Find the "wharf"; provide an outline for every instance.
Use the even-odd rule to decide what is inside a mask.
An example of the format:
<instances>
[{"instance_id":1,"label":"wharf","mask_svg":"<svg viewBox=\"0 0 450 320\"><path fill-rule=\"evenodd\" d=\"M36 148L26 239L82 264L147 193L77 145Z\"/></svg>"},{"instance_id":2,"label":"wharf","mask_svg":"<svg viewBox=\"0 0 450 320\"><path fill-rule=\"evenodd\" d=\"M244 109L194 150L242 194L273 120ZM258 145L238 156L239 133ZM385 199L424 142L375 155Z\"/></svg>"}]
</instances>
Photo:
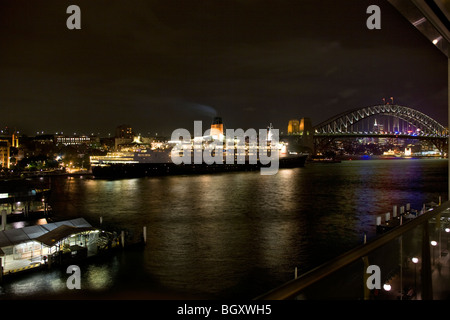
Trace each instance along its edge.
<instances>
[{"instance_id":1,"label":"wharf","mask_svg":"<svg viewBox=\"0 0 450 320\"><path fill-rule=\"evenodd\" d=\"M143 240L138 243L129 241L124 231L119 233L107 231L93 226L83 218L69 220L0 231L0 281L16 275L25 273L29 271L47 269L59 266L66 266L72 264L86 263L96 258L100 259L122 249L144 244ZM146 228L144 227L144 240Z\"/></svg>"},{"instance_id":2,"label":"wharf","mask_svg":"<svg viewBox=\"0 0 450 320\"><path fill-rule=\"evenodd\" d=\"M48 202L51 194L51 190L47 188L38 189L38 188L29 189L31 190L4 193L0 193L0 206L2 221L12 222L38 219L45 218L51 215L52 209Z\"/></svg>"},{"instance_id":3,"label":"wharf","mask_svg":"<svg viewBox=\"0 0 450 320\"><path fill-rule=\"evenodd\" d=\"M439 204L432 202L423 205L422 209L420 210L411 209L409 203L405 206L401 206L399 214L397 216L397 206L394 204L391 219L391 211L382 216L377 216L376 221L376 233L381 234L391 230L419 216L428 211L441 204L441 199L439 199ZM381 222L384 217L384 223Z\"/></svg>"}]
</instances>

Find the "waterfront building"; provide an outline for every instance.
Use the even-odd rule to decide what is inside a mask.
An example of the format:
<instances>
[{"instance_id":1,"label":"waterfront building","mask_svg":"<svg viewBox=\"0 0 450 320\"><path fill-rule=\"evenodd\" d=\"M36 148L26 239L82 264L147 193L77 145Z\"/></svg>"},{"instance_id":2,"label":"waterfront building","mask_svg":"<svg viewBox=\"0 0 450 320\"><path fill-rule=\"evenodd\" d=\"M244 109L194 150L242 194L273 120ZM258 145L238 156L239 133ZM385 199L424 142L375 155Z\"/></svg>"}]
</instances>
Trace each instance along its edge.
<instances>
[{"instance_id":1,"label":"waterfront building","mask_svg":"<svg viewBox=\"0 0 450 320\"><path fill-rule=\"evenodd\" d=\"M0 232L0 248L1 266L4 274L28 267L31 265L37 266L50 260L52 255L60 254L65 254L71 257L83 252L87 256L97 254L97 241L100 230L93 227L83 218L75 219L39 225L34 225L16 229L8 229Z\"/></svg>"}]
</instances>

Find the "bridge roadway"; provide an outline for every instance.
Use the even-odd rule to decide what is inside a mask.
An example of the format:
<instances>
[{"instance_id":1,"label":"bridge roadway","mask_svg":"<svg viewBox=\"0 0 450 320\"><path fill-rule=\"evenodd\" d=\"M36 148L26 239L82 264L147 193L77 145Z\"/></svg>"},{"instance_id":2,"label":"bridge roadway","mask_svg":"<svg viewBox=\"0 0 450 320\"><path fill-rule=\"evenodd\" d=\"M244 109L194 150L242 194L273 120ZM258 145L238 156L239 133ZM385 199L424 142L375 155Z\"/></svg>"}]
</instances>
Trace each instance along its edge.
<instances>
[{"instance_id":1,"label":"bridge roadway","mask_svg":"<svg viewBox=\"0 0 450 320\"><path fill-rule=\"evenodd\" d=\"M432 140L436 139L445 140L449 137L443 137L439 135L425 134L419 134L397 133L390 133L392 132L387 133L367 132L340 132L336 133L315 133L313 137L363 137L386 138L392 138L411 139L415 139Z\"/></svg>"}]
</instances>

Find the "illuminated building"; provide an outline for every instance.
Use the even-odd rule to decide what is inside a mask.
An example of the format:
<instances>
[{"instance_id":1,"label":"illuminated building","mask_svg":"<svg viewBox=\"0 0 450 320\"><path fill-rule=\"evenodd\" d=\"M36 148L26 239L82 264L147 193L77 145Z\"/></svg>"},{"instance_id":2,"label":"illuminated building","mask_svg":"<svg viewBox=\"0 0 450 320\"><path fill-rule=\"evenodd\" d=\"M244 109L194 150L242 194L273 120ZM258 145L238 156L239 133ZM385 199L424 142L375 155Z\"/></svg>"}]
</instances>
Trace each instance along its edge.
<instances>
[{"instance_id":1,"label":"illuminated building","mask_svg":"<svg viewBox=\"0 0 450 320\"><path fill-rule=\"evenodd\" d=\"M155 149L156 147L154 143L155 142L153 138L143 137L139 135L140 136L136 136L131 139L125 138L115 138L115 151L119 152L123 151L125 152L138 150L149 149Z\"/></svg>"},{"instance_id":2,"label":"illuminated building","mask_svg":"<svg viewBox=\"0 0 450 320\"><path fill-rule=\"evenodd\" d=\"M121 125L116 128L115 136L116 138L127 139L133 139L135 135L131 126L127 125Z\"/></svg>"},{"instance_id":3,"label":"illuminated building","mask_svg":"<svg viewBox=\"0 0 450 320\"><path fill-rule=\"evenodd\" d=\"M291 135L305 135L307 136L312 135L313 128L311 123L311 119L309 118L301 118L300 120L294 119L290 120L288 126L288 134Z\"/></svg>"},{"instance_id":4,"label":"illuminated building","mask_svg":"<svg viewBox=\"0 0 450 320\"><path fill-rule=\"evenodd\" d=\"M11 142L11 146L15 148L19 148L19 140L18 135L17 137L15 133L12 134Z\"/></svg>"},{"instance_id":5,"label":"illuminated building","mask_svg":"<svg viewBox=\"0 0 450 320\"><path fill-rule=\"evenodd\" d=\"M116 151L120 151L123 145L125 145L132 144L135 139L135 135L133 130L131 126L127 125L121 125L116 128L115 135L114 144L115 142L115 149Z\"/></svg>"},{"instance_id":6,"label":"illuminated building","mask_svg":"<svg viewBox=\"0 0 450 320\"><path fill-rule=\"evenodd\" d=\"M97 244L99 240L101 230L93 227L83 218L77 218L75 219L62 221L57 223L50 223L0 231L0 250L2 253L1 266L4 272L17 272L39 266L42 264L60 262L59 254L63 252L68 254L65 259L86 257L95 255L101 252Z\"/></svg>"},{"instance_id":7,"label":"illuminated building","mask_svg":"<svg viewBox=\"0 0 450 320\"><path fill-rule=\"evenodd\" d=\"M289 143L288 151L313 153L314 145L313 128L312 123L310 118L301 118L300 120L294 119L290 120L288 126L288 133L286 137L285 135L282 139Z\"/></svg>"},{"instance_id":8,"label":"illuminated building","mask_svg":"<svg viewBox=\"0 0 450 320\"><path fill-rule=\"evenodd\" d=\"M405 148L405 150L404 155L409 157L410 156L412 155L412 149L410 148Z\"/></svg>"},{"instance_id":9,"label":"illuminated building","mask_svg":"<svg viewBox=\"0 0 450 320\"><path fill-rule=\"evenodd\" d=\"M56 143L58 145L62 144L63 145L74 145L91 144L97 142L98 142L99 138L97 137L93 137L84 135L76 136L65 136L59 135L55 137Z\"/></svg>"},{"instance_id":10,"label":"illuminated building","mask_svg":"<svg viewBox=\"0 0 450 320\"><path fill-rule=\"evenodd\" d=\"M1 167L10 168L10 149L11 145L9 141L7 140L0 140L0 165Z\"/></svg>"},{"instance_id":11,"label":"illuminated building","mask_svg":"<svg viewBox=\"0 0 450 320\"><path fill-rule=\"evenodd\" d=\"M311 119L309 118L301 118L299 126L299 134L301 135L308 136L312 136L313 127L312 126Z\"/></svg>"}]
</instances>

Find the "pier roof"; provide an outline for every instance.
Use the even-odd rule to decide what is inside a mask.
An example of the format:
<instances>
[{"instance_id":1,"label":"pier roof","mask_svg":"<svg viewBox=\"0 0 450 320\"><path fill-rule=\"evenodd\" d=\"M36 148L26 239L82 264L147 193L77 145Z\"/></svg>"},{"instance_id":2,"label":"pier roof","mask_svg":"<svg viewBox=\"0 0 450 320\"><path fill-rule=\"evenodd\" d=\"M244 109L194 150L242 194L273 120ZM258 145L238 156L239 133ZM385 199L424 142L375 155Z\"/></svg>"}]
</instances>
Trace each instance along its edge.
<instances>
[{"instance_id":1,"label":"pier roof","mask_svg":"<svg viewBox=\"0 0 450 320\"><path fill-rule=\"evenodd\" d=\"M46 233L35 239L34 240L42 243L47 246L53 246L61 240L70 236L74 234L83 232L97 230L92 227L77 227L66 225L62 225Z\"/></svg>"},{"instance_id":2,"label":"pier roof","mask_svg":"<svg viewBox=\"0 0 450 320\"><path fill-rule=\"evenodd\" d=\"M38 241L37 239L49 233L54 230L56 230L62 226L73 228L70 232L74 231L78 232L82 232L88 230L85 228L95 229L83 218L78 218L76 219L68 220L56 222L40 225L29 226L21 228L4 230L5 231L0 231L0 248L10 246L16 245L21 243L35 240ZM59 234L63 235L70 231L68 228L64 228L59 231L52 233L54 237ZM67 231L61 231L65 229Z\"/></svg>"}]
</instances>

